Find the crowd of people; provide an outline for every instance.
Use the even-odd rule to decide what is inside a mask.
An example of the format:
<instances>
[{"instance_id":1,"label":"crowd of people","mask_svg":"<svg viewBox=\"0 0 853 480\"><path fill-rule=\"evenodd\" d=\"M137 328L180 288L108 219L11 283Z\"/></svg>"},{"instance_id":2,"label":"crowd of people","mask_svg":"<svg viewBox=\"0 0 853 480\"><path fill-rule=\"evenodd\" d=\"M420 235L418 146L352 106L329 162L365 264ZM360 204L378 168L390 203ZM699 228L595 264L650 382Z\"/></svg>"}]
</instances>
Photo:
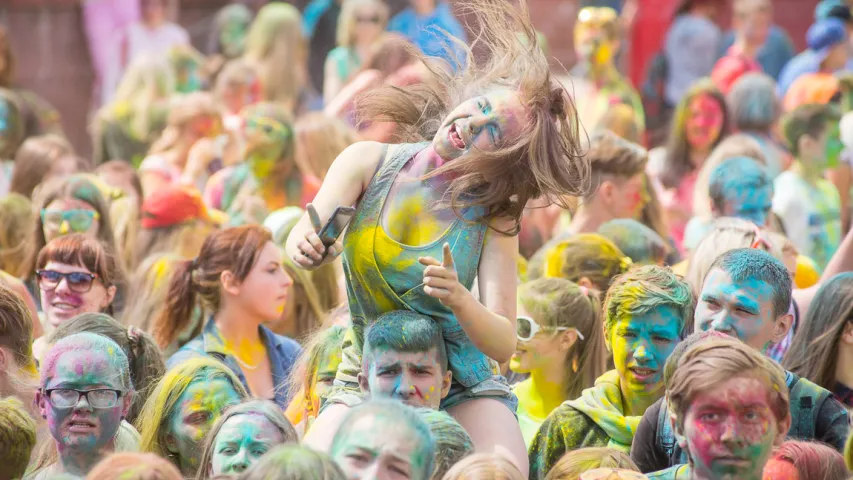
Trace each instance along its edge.
<instances>
[{"instance_id":1,"label":"crowd of people","mask_svg":"<svg viewBox=\"0 0 853 480\"><path fill-rule=\"evenodd\" d=\"M853 478L853 449L848 411L853 405L853 50L851 6L839 0L820 1L802 53L795 55L785 32L772 24L772 0L734 0L733 33L724 35L717 24L718 1L682 0L647 82L638 91L619 69L630 6L587 6L579 10L574 36L578 62L569 72L555 67L523 1L465 0L466 28L442 0L416 0L395 16L383 0L314 0L303 10L274 1L255 11L236 2L217 13L207 52L194 50L184 29L167 21L166 0L140 0L141 18L121 31L120 56L103 44L102 105L92 115L93 156L81 156L64 137L56 110L14 78L15 46L0 32L0 479L493 480L655 479L838 480Z\"/></svg>"}]
</instances>

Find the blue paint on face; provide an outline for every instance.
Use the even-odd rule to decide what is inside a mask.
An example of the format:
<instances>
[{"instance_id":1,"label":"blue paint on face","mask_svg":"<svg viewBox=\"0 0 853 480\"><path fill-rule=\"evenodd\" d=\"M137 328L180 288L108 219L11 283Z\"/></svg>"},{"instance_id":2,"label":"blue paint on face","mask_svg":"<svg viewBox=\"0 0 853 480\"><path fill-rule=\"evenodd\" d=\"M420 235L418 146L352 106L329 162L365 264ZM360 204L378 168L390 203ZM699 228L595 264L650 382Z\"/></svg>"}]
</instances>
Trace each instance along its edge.
<instances>
[{"instance_id":1,"label":"blue paint on face","mask_svg":"<svg viewBox=\"0 0 853 480\"><path fill-rule=\"evenodd\" d=\"M695 331L716 330L737 338L756 349L763 351L773 340L775 320L773 313L773 287L766 282L749 278L741 282L734 281L730 274L715 267L706 277L695 312Z\"/></svg>"},{"instance_id":2,"label":"blue paint on face","mask_svg":"<svg viewBox=\"0 0 853 480\"><path fill-rule=\"evenodd\" d=\"M672 306L663 306L654 309L645 314L622 318L613 325L610 334L610 345L613 352L615 366L626 389L638 396L656 395L663 390L663 368L667 359L678 343L682 320L679 314L679 310Z\"/></svg>"},{"instance_id":3,"label":"blue paint on face","mask_svg":"<svg viewBox=\"0 0 853 480\"><path fill-rule=\"evenodd\" d=\"M226 420L215 439L210 468L210 475L238 475L246 470L275 445L282 443L284 439L278 428L264 416L260 414L244 414L233 416Z\"/></svg>"},{"instance_id":4,"label":"blue paint on face","mask_svg":"<svg viewBox=\"0 0 853 480\"><path fill-rule=\"evenodd\" d=\"M723 214L725 216L739 218L749 221L761 227L766 226L768 216L772 207L773 189L769 184L761 188L747 188L727 189L727 200L724 207Z\"/></svg>"}]
</instances>

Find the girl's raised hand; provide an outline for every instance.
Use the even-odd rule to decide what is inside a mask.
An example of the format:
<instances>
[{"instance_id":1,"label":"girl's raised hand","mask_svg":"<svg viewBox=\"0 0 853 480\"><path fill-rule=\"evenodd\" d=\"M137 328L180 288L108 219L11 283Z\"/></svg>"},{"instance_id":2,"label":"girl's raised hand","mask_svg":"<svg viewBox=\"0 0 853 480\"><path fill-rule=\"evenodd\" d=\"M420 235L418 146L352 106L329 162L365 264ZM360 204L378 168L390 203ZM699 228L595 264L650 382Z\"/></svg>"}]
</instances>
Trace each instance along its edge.
<instances>
[{"instance_id":1,"label":"girl's raised hand","mask_svg":"<svg viewBox=\"0 0 853 480\"><path fill-rule=\"evenodd\" d=\"M443 244L443 258L442 263L432 257L420 257L418 262L426 266L423 276L424 292L428 295L440 300L443 305L452 308L460 302L468 291L459 281L449 243Z\"/></svg>"},{"instance_id":2,"label":"girl's raised hand","mask_svg":"<svg viewBox=\"0 0 853 480\"><path fill-rule=\"evenodd\" d=\"M322 242L318 234L321 230L323 226L315 207L310 203L306 207L313 229L306 232L305 238L300 241L297 246L300 253L293 256L293 261L304 268L309 269L313 269L325 263L333 261L342 253L343 249L340 239L327 248Z\"/></svg>"}]
</instances>

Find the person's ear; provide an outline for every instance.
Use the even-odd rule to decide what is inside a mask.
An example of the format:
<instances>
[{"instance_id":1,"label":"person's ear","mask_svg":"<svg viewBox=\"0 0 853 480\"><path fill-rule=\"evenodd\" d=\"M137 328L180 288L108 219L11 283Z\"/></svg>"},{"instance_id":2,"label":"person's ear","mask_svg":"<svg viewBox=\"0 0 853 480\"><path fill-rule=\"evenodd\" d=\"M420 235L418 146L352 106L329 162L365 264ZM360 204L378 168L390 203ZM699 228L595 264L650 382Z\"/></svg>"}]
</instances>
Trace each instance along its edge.
<instances>
[{"instance_id":1,"label":"person's ear","mask_svg":"<svg viewBox=\"0 0 853 480\"><path fill-rule=\"evenodd\" d=\"M133 399L135 395L135 391L128 391L123 395L122 400L123 404L122 413L122 419L124 420L127 416L133 403Z\"/></svg>"},{"instance_id":2,"label":"person's ear","mask_svg":"<svg viewBox=\"0 0 853 480\"><path fill-rule=\"evenodd\" d=\"M811 153L811 151L815 142L814 138L807 134L805 134L800 136L797 142L798 150L796 151L800 152L800 157L804 153Z\"/></svg>"},{"instance_id":3,"label":"person's ear","mask_svg":"<svg viewBox=\"0 0 853 480\"><path fill-rule=\"evenodd\" d=\"M106 296L100 307L103 309L107 308L112 303L115 298L117 291L117 286L111 286L106 289Z\"/></svg>"},{"instance_id":4,"label":"person's ear","mask_svg":"<svg viewBox=\"0 0 853 480\"><path fill-rule=\"evenodd\" d=\"M608 205L612 202L614 197L616 193L616 185L612 181L608 180L603 180L600 184L598 190L595 194L595 196L601 199L604 203Z\"/></svg>"},{"instance_id":5,"label":"person's ear","mask_svg":"<svg viewBox=\"0 0 853 480\"><path fill-rule=\"evenodd\" d=\"M177 442L173 434L169 433L164 433L166 434L162 434L160 443L165 446L166 450L171 454L177 454L178 452Z\"/></svg>"},{"instance_id":6,"label":"person's ear","mask_svg":"<svg viewBox=\"0 0 853 480\"><path fill-rule=\"evenodd\" d=\"M793 315L787 312L786 314L779 316L774 323L773 332L772 342L777 343L781 342L787 335L793 323Z\"/></svg>"},{"instance_id":7,"label":"person's ear","mask_svg":"<svg viewBox=\"0 0 853 480\"><path fill-rule=\"evenodd\" d=\"M40 387L36 392L34 399L34 403L38 408L39 412L43 419L46 419L49 407L48 403L48 399L44 396Z\"/></svg>"},{"instance_id":8,"label":"person's ear","mask_svg":"<svg viewBox=\"0 0 853 480\"><path fill-rule=\"evenodd\" d=\"M853 345L853 322L847 321L844 326L842 335L840 340L847 345ZM2 349L0 349L0 352L2 352Z\"/></svg>"},{"instance_id":9,"label":"person's ear","mask_svg":"<svg viewBox=\"0 0 853 480\"><path fill-rule=\"evenodd\" d=\"M774 441L774 445L777 446L781 445L786 439L790 428L792 423L792 417L787 411L784 419L778 422L778 430Z\"/></svg>"},{"instance_id":10,"label":"person's ear","mask_svg":"<svg viewBox=\"0 0 853 480\"><path fill-rule=\"evenodd\" d=\"M559 346L561 351L568 352L571 347L578 341L578 332L573 328L563 332L562 333L559 338Z\"/></svg>"},{"instance_id":11,"label":"person's ear","mask_svg":"<svg viewBox=\"0 0 853 480\"><path fill-rule=\"evenodd\" d=\"M7 353L4 348L0 347L0 371L7 372L11 372L11 367Z\"/></svg>"},{"instance_id":12,"label":"person's ear","mask_svg":"<svg viewBox=\"0 0 853 480\"><path fill-rule=\"evenodd\" d=\"M240 286L234 274L228 270L224 270L220 275L220 283L224 291L233 296L238 296L240 293Z\"/></svg>"},{"instance_id":13,"label":"person's ear","mask_svg":"<svg viewBox=\"0 0 853 480\"><path fill-rule=\"evenodd\" d=\"M451 387L452 381L452 372L448 369L444 375L442 380L441 395L441 399L446 398L449 393Z\"/></svg>"},{"instance_id":14,"label":"person's ear","mask_svg":"<svg viewBox=\"0 0 853 480\"><path fill-rule=\"evenodd\" d=\"M682 428L673 412L669 412L669 419L672 430L676 440L679 446L682 450L687 451L687 440ZM661 405L661 408L666 408L666 403Z\"/></svg>"},{"instance_id":15,"label":"person's ear","mask_svg":"<svg viewBox=\"0 0 853 480\"><path fill-rule=\"evenodd\" d=\"M367 375L363 371L358 373L357 379L361 392L369 395L370 391L369 381Z\"/></svg>"},{"instance_id":16,"label":"person's ear","mask_svg":"<svg viewBox=\"0 0 853 480\"><path fill-rule=\"evenodd\" d=\"M588 277L582 277L577 281L577 285L584 288L591 289L595 288L595 287L592 282Z\"/></svg>"}]
</instances>

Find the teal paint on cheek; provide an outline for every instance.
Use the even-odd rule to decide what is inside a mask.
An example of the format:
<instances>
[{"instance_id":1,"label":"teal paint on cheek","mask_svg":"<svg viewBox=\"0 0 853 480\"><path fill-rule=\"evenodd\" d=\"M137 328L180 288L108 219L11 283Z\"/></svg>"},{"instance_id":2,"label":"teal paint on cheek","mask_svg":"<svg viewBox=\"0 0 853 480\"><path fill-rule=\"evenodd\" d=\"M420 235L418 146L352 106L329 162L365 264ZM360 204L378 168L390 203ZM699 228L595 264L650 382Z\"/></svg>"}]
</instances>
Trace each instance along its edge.
<instances>
[{"instance_id":1,"label":"teal paint on cheek","mask_svg":"<svg viewBox=\"0 0 853 480\"><path fill-rule=\"evenodd\" d=\"M211 461L212 475L227 474L238 474L244 471L275 445L283 442L282 435L272 423L260 414L244 414L231 417L223 425L216 438L213 455Z\"/></svg>"},{"instance_id":2,"label":"teal paint on cheek","mask_svg":"<svg viewBox=\"0 0 853 480\"><path fill-rule=\"evenodd\" d=\"M239 402L239 396L229 382L222 380L207 381L199 379L192 382L178 401L176 408L170 419L170 433L174 436L177 446L177 455L180 462L182 471L187 472L199 467L201 452L201 443L213 424L228 406Z\"/></svg>"}]
</instances>

